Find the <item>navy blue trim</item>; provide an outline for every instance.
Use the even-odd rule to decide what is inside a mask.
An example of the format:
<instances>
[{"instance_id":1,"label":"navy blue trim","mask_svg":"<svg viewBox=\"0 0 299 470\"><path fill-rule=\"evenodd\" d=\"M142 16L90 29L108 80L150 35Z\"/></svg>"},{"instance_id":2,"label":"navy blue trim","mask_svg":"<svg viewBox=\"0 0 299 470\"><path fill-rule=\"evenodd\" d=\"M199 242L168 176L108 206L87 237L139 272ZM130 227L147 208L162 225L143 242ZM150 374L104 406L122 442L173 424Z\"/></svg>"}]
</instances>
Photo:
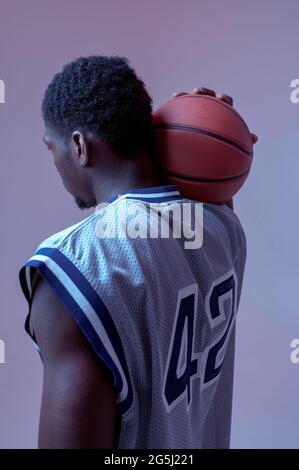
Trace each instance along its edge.
<instances>
[{"instance_id":1,"label":"navy blue trim","mask_svg":"<svg viewBox=\"0 0 299 470\"><path fill-rule=\"evenodd\" d=\"M178 200L179 199L181 199L181 195L176 195L178 196L169 196L157 197L147 198L141 197L135 196L137 197L130 196L126 196L126 200L127 199L141 200L141 201L150 203L152 202L157 203L161 203Z\"/></svg>"},{"instance_id":2,"label":"navy blue trim","mask_svg":"<svg viewBox=\"0 0 299 470\"><path fill-rule=\"evenodd\" d=\"M143 194L162 193L167 192L179 191L176 185L165 185L163 186L153 187L145 188L131 189L126 192L126 193Z\"/></svg>"},{"instance_id":3,"label":"navy blue trim","mask_svg":"<svg viewBox=\"0 0 299 470\"><path fill-rule=\"evenodd\" d=\"M169 201L181 199L182 197L177 186L175 185L166 185L162 186L145 188L130 189L124 194L120 195L116 195L105 202L110 203L116 201L119 197L123 196L127 199L134 199L141 200L145 202L152 202L156 203L169 202ZM142 193L143 194L150 194L165 193L176 191L179 193L174 196L167 196L167 195L149 198L147 197L142 197ZM136 198L130 194L136 194Z\"/></svg>"},{"instance_id":4,"label":"navy blue trim","mask_svg":"<svg viewBox=\"0 0 299 470\"><path fill-rule=\"evenodd\" d=\"M112 318L101 299L84 276L73 264L70 260L57 249L49 248L41 248L34 255L42 255L50 258L57 263L64 272L68 275L88 301L98 315L102 323L120 362L128 384L128 394L124 401L119 403L117 407L119 413L123 414L131 407L133 399L133 390L121 340L115 326ZM33 258L28 261L26 266L30 266L35 267L43 278L53 289L72 316L83 332L100 358L106 365L113 379L114 384L118 392L121 392L123 388L123 380L117 367L84 312L73 298L66 288L44 262Z\"/></svg>"},{"instance_id":5,"label":"navy blue trim","mask_svg":"<svg viewBox=\"0 0 299 470\"><path fill-rule=\"evenodd\" d=\"M102 300L85 277L64 254L62 254L59 250L50 248L42 248L36 252L36 255L48 256L58 264L62 269L72 280L93 308L102 322L124 371L127 381L129 380L129 373L126 362L124 352L119 335L112 318Z\"/></svg>"},{"instance_id":6,"label":"navy blue trim","mask_svg":"<svg viewBox=\"0 0 299 470\"><path fill-rule=\"evenodd\" d=\"M25 297L28 303L30 304L31 299L27 284L25 270L26 265L24 265L20 271L19 274L19 279L22 290Z\"/></svg>"},{"instance_id":7,"label":"navy blue trim","mask_svg":"<svg viewBox=\"0 0 299 470\"><path fill-rule=\"evenodd\" d=\"M31 298L27 283L26 276L26 272L25 270L27 265L26 265L21 268L21 269L19 273L19 279L22 290L28 304L28 312L26 317L24 326L25 330L35 343L37 344L37 341L34 333L32 334L31 334L29 322L30 322L31 300ZM30 277L32 282L32 274L30 271Z\"/></svg>"},{"instance_id":8,"label":"navy blue trim","mask_svg":"<svg viewBox=\"0 0 299 470\"><path fill-rule=\"evenodd\" d=\"M114 363L106 351L101 341L87 318L82 311L78 304L74 300L67 290L57 277L53 273L42 261L31 259L27 264L27 266L35 267L43 278L53 289L63 304L72 315L74 319L90 342L97 353L108 367L110 374L112 373L113 381L118 391L121 391L123 385L121 377Z\"/></svg>"},{"instance_id":9,"label":"navy blue trim","mask_svg":"<svg viewBox=\"0 0 299 470\"><path fill-rule=\"evenodd\" d=\"M118 200L119 195L116 195L114 196L105 202L110 203L116 200L117 198Z\"/></svg>"}]
</instances>

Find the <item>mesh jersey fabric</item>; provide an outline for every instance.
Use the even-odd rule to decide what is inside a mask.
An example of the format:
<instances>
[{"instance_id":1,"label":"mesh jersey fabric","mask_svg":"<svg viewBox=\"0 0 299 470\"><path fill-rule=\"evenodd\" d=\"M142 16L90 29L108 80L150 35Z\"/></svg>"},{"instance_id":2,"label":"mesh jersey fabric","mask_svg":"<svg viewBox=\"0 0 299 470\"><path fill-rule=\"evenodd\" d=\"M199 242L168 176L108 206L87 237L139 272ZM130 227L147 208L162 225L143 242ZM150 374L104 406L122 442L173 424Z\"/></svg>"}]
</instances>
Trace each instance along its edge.
<instances>
[{"instance_id":1,"label":"mesh jersey fabric","mask_svg":"<svg viewBox=\"0 0 299 470\"><path fill-rule=\"evenodd\" d=\"M81 222L46 239L20 270L21 286L29 304L29 311L26 322L26 329L36 343L34 333L30 326L31 284L35 269L51 287L77 323L101 361L105 364L118 394L117 405L117 418L114 448L229 448L230 437L235 334L235 319L240 298L246 255L246 243L244 233L237 217L226 205L203 204L203 242L200 248L186 250L183 237L160 238L115 236L115 229L129 223L133 226L138 213L138 226L148 227L151 211L163 218L166 212L173 224L172 212L186 204L191 208L190 225L195 226L196 202L182 198L177 188L173 185L131 191L113 200ZM99 226L111 236L99 237Z\"/></svg>"}]
</instances>

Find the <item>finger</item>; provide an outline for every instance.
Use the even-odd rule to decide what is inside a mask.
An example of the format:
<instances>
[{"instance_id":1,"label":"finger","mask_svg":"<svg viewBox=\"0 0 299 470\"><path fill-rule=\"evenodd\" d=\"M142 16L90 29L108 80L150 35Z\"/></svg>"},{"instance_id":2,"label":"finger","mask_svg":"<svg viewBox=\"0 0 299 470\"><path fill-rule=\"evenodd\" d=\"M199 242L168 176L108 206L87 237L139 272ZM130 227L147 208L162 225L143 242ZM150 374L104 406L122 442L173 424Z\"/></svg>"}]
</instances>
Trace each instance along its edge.
<instances>
[{"instance_id":1,"label":"finger","mask_svg":"<svg viewBox=\"0 0 299 470\"><path fill-rule=\"evenodd\" d=\"M258 139L258 136L256 134L252 133L251 134L253 144L257 143Z\"/></svg>"},{"instance_id":2,"label":"finger","mask_svg":"<svg viewBox=\"0 0 299 470\"><path fill-rule=\"evenodd\" d=\"M223 101L231 106L233 106L233 98L230 96L226 94L222 94L218 96L218 100L219 99Z\"/></svg>"},{"instance_id":3,"label":"finger","mask_svg":"<svg viewBox=\"0 0 299 470\"><path fill-rule=\"evenodd\" d=\"M193 93L200 95L206 95L216 97L216 94L214 90L203 87L199 87L201 88L195 88L193 89Z\"/></svg>"},{"instance_id":4,"label":"finger","mask_svg":"<svg viewBox=\"0 0 299 470\"><path fill-rule=\"evenodd\" d=\"M172 97L175 98L173 97L183 96L181 95L185 95L188 93L184 92L175 92L177 93L173 93Z\"/></svg>"}]
</instances>

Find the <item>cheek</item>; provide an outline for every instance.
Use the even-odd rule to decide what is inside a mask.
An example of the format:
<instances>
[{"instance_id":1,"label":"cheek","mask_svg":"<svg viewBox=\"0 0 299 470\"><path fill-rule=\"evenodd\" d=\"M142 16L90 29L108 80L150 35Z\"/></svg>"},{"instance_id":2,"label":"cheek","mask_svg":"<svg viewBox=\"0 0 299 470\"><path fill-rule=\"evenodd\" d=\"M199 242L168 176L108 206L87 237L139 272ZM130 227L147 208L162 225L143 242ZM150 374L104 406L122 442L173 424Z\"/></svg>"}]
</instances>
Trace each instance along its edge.
<instances>
[{"instance_id":1,"label":"cheek","mask_svg":"<svg viewBox=\"0 0 299 470\"><path fill-rule=\"evenodd\" d=\"M60 173L60 160L58 156L54 153L53 154L53 162L58 172Z\"/></svg>"},{"instance_id":2,"label":"cheek","mask_svg":"<svg viewBox=\"0 0 299 470\"><path fill-rule=\"evenodd\" d=\"M64 186L68 192L72 193L76 192L76 188L78 185L78 178L76 175L76 170L73 166L71 160L65 156L60 156L53 154L53 161L57 171L61 178Z\"/></svg>"},{"instance_id":3,"label":"cheek","mask_svg":"<svg viewBox=\"0 0 299 470\"><path fill-rule=\"evenodd\" d=\"M56 168L56 169L62 178L65 178L67 175L67 167L70 166L65 163L67 163L66 158L63 157L55 153L53 153L53 161Z\"/></svg>"},{"instance_id":4,"label":"cheek","mask_svg":"<svg viewBox=\"0 0 299 470\"><path fill-rule=\"evenodd\" d=\"M57 171L62 179L64 184L66 183L67 175L66 169L64 164L63 159L54 154L53 157L53 162L55 166Z\"/></svg>"}]
</instances>

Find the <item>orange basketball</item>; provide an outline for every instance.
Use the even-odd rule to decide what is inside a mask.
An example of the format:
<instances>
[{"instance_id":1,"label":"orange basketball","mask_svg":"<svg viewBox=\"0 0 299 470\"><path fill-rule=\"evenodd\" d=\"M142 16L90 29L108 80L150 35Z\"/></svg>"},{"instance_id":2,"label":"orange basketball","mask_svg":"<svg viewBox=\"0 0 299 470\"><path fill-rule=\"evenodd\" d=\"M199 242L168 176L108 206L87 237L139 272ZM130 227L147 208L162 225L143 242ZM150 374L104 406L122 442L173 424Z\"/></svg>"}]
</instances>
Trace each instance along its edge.
<instances>
[{"instance_id":1,"label":"orange basketball","mask_svg":"<svg viewBox=\"0 0 299 470\"><path fill-rule=\"evenodd\" d=\"M233 195L237 193L245 181L249 173L253 156L253 144L250 132L244 120L234 108L219 99L209 96L191 93L173 98L158 108L154 114L153 123L156 155L167 184L176 184L184 197L204 202L221 203L229 201Z\"/></svg>"}]
</instances>

